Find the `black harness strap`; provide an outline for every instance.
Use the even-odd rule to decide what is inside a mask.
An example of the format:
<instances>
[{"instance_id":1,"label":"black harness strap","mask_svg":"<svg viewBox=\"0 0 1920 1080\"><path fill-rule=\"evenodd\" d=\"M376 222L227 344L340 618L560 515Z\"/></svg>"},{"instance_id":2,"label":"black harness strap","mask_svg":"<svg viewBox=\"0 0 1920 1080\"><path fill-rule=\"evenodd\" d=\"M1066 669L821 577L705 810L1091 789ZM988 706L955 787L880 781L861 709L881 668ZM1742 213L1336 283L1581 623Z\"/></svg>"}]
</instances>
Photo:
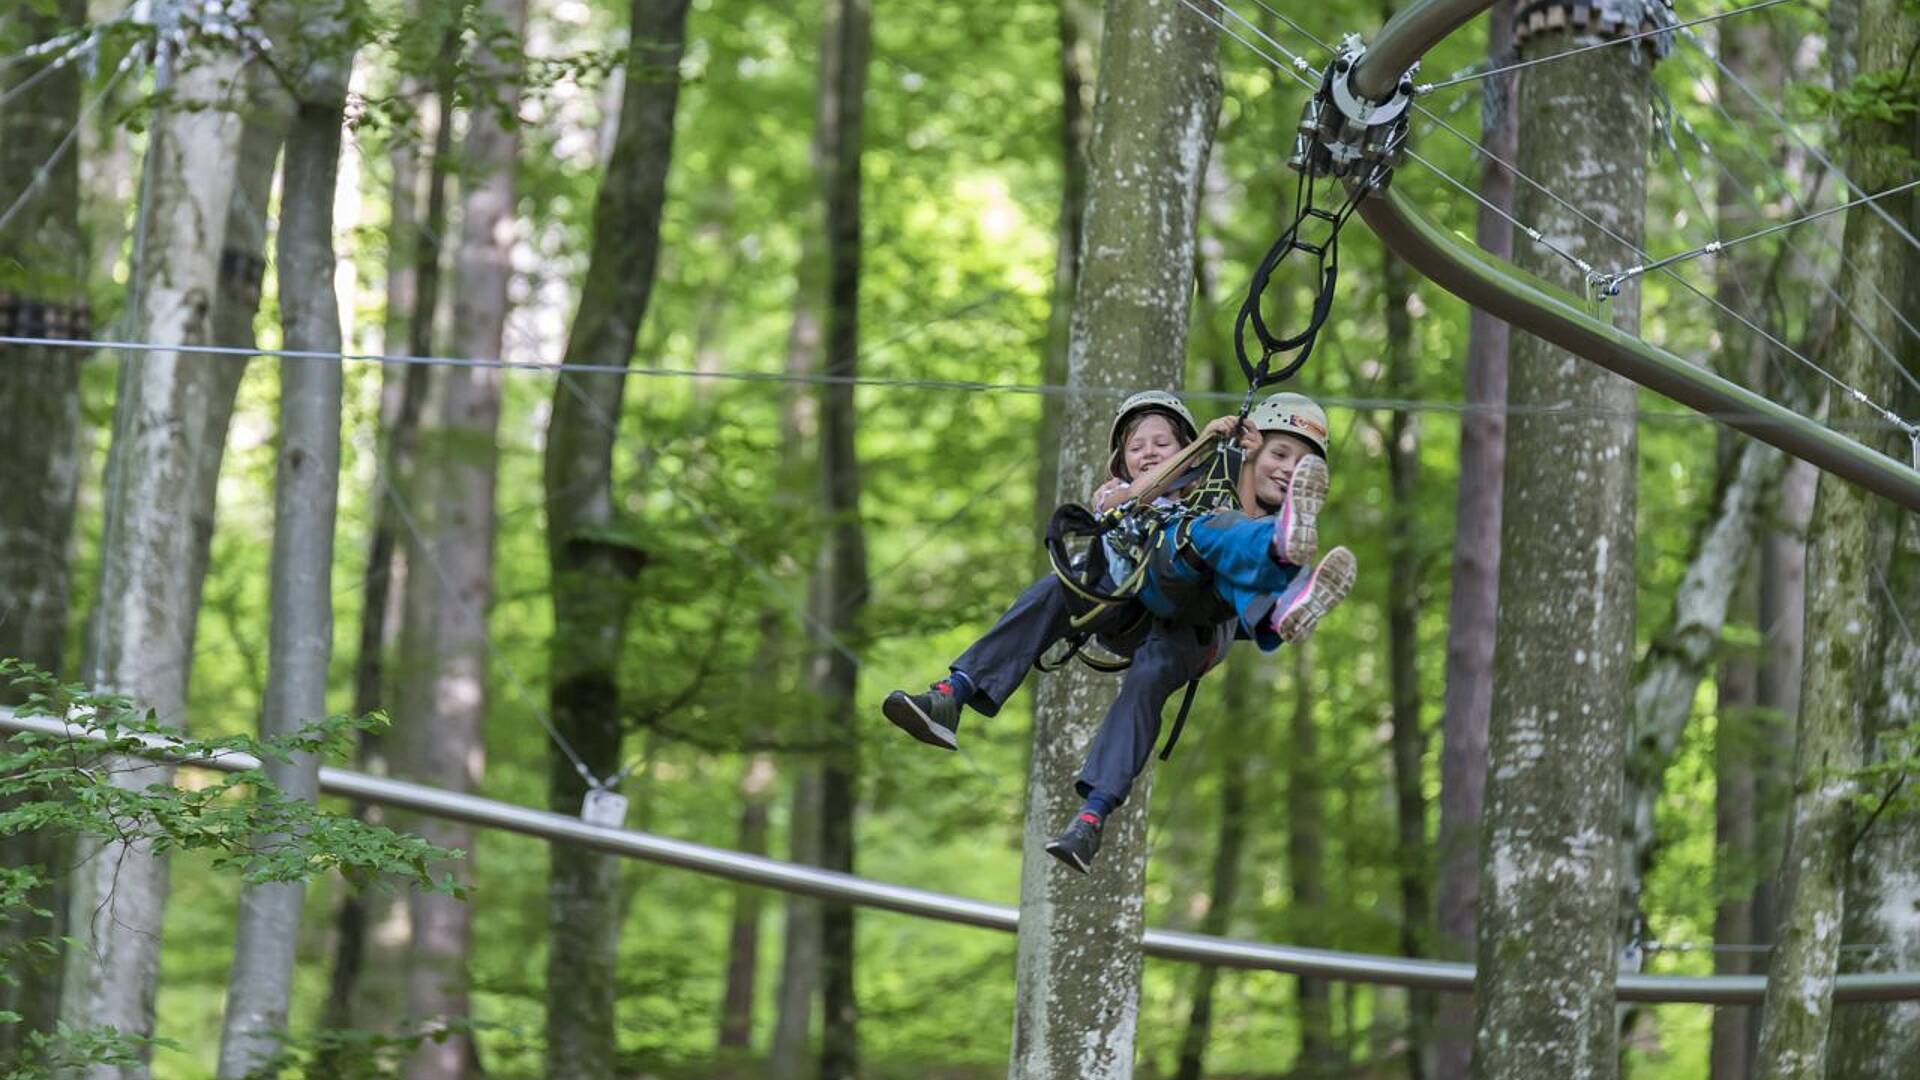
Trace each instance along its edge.
<instances>
[{"instance_id":1,"label":"black harness strap","mask_svg":"<svg viewBox=\"0 0 1920 1080\"><path fill-rule=\"evenodd\" d=\"M1187 683L1181 704L1165 744L1159 755L1160 760L1165 761L1169 758L1185 726L1200 680L1196 677Z\"/></svg>"}]
</instances>

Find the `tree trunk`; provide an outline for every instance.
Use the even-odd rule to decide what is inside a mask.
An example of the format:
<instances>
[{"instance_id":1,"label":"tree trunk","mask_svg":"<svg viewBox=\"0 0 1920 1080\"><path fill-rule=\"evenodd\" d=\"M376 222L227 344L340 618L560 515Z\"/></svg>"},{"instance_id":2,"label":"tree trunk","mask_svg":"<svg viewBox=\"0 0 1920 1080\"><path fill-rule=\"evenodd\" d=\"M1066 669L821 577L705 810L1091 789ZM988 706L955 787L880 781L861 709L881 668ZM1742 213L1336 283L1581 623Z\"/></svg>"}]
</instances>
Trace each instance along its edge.
<instances>
[{"instance_id":1,"label":"tree trunk","mask_svg":"<svg viewBox=\"0 0 1920 1080\"><path fill-rule=\"evenodd\" d=\"M150 126L128 327L130 339L159 345L159 349L123 355L105 498L99 601L93 616L84 679L101 691L129 694L169 726L184 724L196 595L195 518L200 462L216 453L205 420L219 411L206 382L219 366L174 349L207 343L214 334L209 301L219 292L222 247L238 157L241 121L217 109L161 107ZM167 859L149 846L90 838L78 845L69 906L69 948L61 997L60 1021L76 1031L106 1026L132 1036L152 1035L161 925L168 884ZM216 52L176 72L167 58L156 80L179 101L195 104L221 100L233 92L240 59ZM129 760L109 761L115 784L135 790L171 780L172 767ZM147 1074L144 1052L138 1065L90 1067L88 1077L144 1078ZM155 19L164 28L179 19L179 7L159 4Z\"/></svg>"},{"instance_id":2,"label":"tree trunk","mask_svg":"<svg viewBox=\"0 0 1920 1080\"><path fill-rule=\"evenodd\" d=\"M1753 869L1757 863L1754 841L1754 748L1750 735L1757 699L1758 655L1737 651L1722 658L1717 680L1713 770L1715 782L1714 946L1751 945L1755 939L1752 917ZM1713 1013L1709 1063L1711 1080L1745 1080L1750 1066L1751 1009L1741 1006L1718 1006ZM1739 622L1757 621L1758 591L1753 572L1759 561L1751 558L1742 573L1744 580L1733 600L1731 618ZM1713 958L1715 974L1740 975L1752 971L1751 956L1743 951L1715 951Z\"/></svg>"},{"instance_id":3,"label":"tree trunk","mask_svg":"<svg viewBox=\"0 0 1920 1080\"><path fill-rule=\"evenodd\" d=\"M281 359L281 436L276 470L269 673L261 720L262 737L285 736L327 716L326 694L332 646L332 561L340 459L341 369L333 360ZM334 285L333 207L351 52L332 45L320 56L296 41L294 51L306 63L294 123L288 139L277 252L284 347L332 354L342 346ZM273 1056L287 1027L304 882L252 884L243 891L219 1057L220 1078L246 1077ZM264 767L270 780L288 797L313 802L318 792L318 759L298 752ZM333 35L345 33L337 9L302 25L299 34Z\"/></svg>"},{"instance_id":4,"label":"tree trunk","mask_svg":"<svg viewBox=\"0 0 1920 1080\"><path fill-rule=\"evenodd\" d=\"M1488 728L1492 698L1505 452L1509 329L1506 323L1476 308L1469 312L1469 332L1455 517L1456 531L1452 557L1442 729L1440 816L1436 855L1436 955L1450 960L1473 956L1479 888L1478 848L1485 793ZM1476 214L1476 242L1495 257L1512 257L1512 228L1499 211L1512 211L1515 177L1494 159L1513 161L1517 152L1516 77L1503 74L1482 83L1481 127L1483 143L1491 153L1481 166L1479 194L1486 204ZM1473 998L1451 993L1440 997L1430 1036L1426 1074L1438 1077L1460 1077L1468 1073L1473 1043ZM1497 67L1512 61L1513 0L1499 0L1488 12L1488 62Z\"/></svg>"},{"instance_id":5,"label":"tree trunk","mask_svg":"<svg viewBox=\"0 0 1920 1080\"><path fill-rule=\"evenodd\" d=\"M758 972L759 930L765 894L763 889L741 884L734 889L732 918L729 929L725 980L718 1045L721 1050L744 1051L751 1047L755 993ZM766 855L768 847L769 804L775 769L771 756L757 753L749 758L739 786L742 805L735 849L747 855Z\"/></svg>"},{"instance_id":6,"label":"tree trunk","mask_svg":"<svg viewBox=\"0 0 1920 1080\"><path fill-rule=\"evenodd\" d=\"M1286 790L1288 910L1296 924L1310 924L1325 917L1327 902L1325 877L1326 791L1314 719L1313 652L1305 641L1292 646L1294 706L1290 714ZM1295 979L1300 1021L1300 1045L1294 1071L1311 1075L1340 1065L1333 1025L1332 995L1326 980L1301 975Z\"/></svg>"},{"instance_id":7,"label":"tree trunk","mask_svg":"<svg viewBox=\"0 0 1920 1080\"><path fill-rule=\"evenodd\" d=\"M1249 815L1249 790L1256 754L1247 747L1225 755L1221 783L1220 824L1215 850L1207 905L1198 932L1221 937L1228 934L1239 889L1240 869ZM1201 967L1197 973L1187 1027L1181 1045L1173 1080L1201 1080L1212 1024L1214 996L1220 969L1210 965ZM1222 709L1228 717L1256 716L1261 704L1254 697L1255 656L1244 650L1231 658L1223 673Z\"/></svg>"},{"instance_id":8,"label":"tree trunk","mask_svg":"<svg viewBox=\"0 0 1920 1080\"><path fill-rule=\"evenodd\" d=\"M1792 809L1776 946L1770 963L1757 1058L1763 1080L1811 1080L1825 1076L1832 993L1846 911L1846 869L1861 822L1852 802L1862 791L1858 771L1870 733L1866 703L1875 689L1873 667L1883 629L1877 588L1899 517L1885 501L1823 474L1818 483L1809 544L1802 688L1794 761ZM1865 302L1871 291L1900 296L1917 263L1888 224L1864 208L1847 214L1839 304L1860 313L1860 320L1839 320L1827 368L1876 402L1893 402L1897 387L1892 366L1876 356L1871 338L1892 339L1898 328L1886 307ZM1894 123L1843 113L1840 162L1853 180L1876 192L1904 176L1916 139L1911 116ZM1906 68L1920 38L1920 28L1891 0L1860 0L1853 59L1861 78L1883 78ZM1840 428L1876 421L1876 414L1850 394L1835 393L1829 405L1829 422ZM1862 439L1888 453L1896 453L1896 433L1873 429ZM1905 221L1912 201L1902 198L1883 206ZM1845 19L1849 5L1835 4L1835 17Z\"/></svg>"},{"instance_id":9,"label":"tree trunk","mask_svg":"<svg viewBox=\"0 0 1920 1080\"><path fill-rule=\"evenodd\" d=\"M71 600L71 548L81 455L80 372L86 353L76 348L0 345L0 412L23 437L14 439L0 466L0 488L9 494L0 504L0 595L7 598L8 617L0 618L0 657L19 658L59 677L65 674L64 652ZM0 265L10 268L0 292L0 334L85 340L91 337L88 236L81 218L78 154L68 152L47 171L32 208L0 233ZM42 829L0 838L0 869L35 867L47 881L29 894L30 909L6 911L0 919L0 952L14 964L12 981L0 981L0 1011L19 1014L17 1023L0 1025L0 1074L13 1065L29 1033L52 1033L60 994L60 958L15 954L10 948L32 939L57 940L64 932L63 891L54 878L68 862L71 839ZM27 190L77 120L82 82L77 65L68 65L18 97L16 107L0 108L0 190L8 200ZM44 11L27 6L0 38L10 53L87 20L83 0L64 0ZM44 73L45 63L23 63L2 86L13 88ZM17 703L12 688L0 686L0 703Z\"/></svg>"},{"instance_id":10,"label":"tree trunk","mask_svg":"<svg viewBox=\"0 0 1920 1080\"><path fill-rule=\"evenodd\" d=\"M646 558L616 511L612 472L625 380L622 374L566 373L555 385L544 473L555 612L550 666L553 722L597 779L617 771L623 728L618 675L635 584ZM595 210L595 240L565 356L565 362L620 367L629 363L653 287L679 91L678 67L684 47L687 0L633 0L620 116ZM614 1075L617 1047L615 1020L619 932L618 863L612 858L565 845L550 845L546 1074L559 1080L607 1080ZM559 812L578 813L589 782L559 747L549 747L549 805Z\"/></svg>"},{"instance_id":11,"label":"tree trunk","mask_svg":"<svg viewBox=\"0 0 1920 1080\"><path fill-rule=\"evenodd\" d=\"M380 426L370 503L372 519L361 586L362 602L353 679L352 714L362 716L383 709L388 693L387 653L400 628L405 569L395 490L405 486L413 462L431 369L424 365L382 367ZM435 312L451 153L451 91L443 81L432 116L434 140L426 175L426 219L420 220L419 148L397 134L387 156L392 169L382 352L391 356L428 351ZM336 920L335 948L322 1024L325 1029L364 1028L386 1031L404 1010L404 957L408 947L406 921L398 910L402 900L390 890L358 889L343 896ZM390 769L388 737L382 733L360 732L355 767L383 775ZM382 809L356 802L353 813L364 820L382 822ZM417 94L420 85L409 79L402 86ZM367 949L374 936L381 948Z\"/></svg>"},{"instance_id":12,"label":"tree trunk","mask_svg":"<svg viewBox=\"0 0 1920 1080\"><path fill-rule=\"evenodd\" d=\"M1911 794L1887 782L1879 795L1905 795L1909 808L1905 813L1885 812L1873 821L1859 841L1847 886L1843 940L1875 949L1849 958L1848 969L1859 973L1920 970L1920 919L1914 905L1920 896L1920 822L1911 811ZM1914 630L1920 618L1920 524L1909 514L1899 522L1900 537L1886 578L1889 594L1880 598L1888 628L1878 666L1879 677L1869 700L1869 723L1875 743L1869 757L1879 761L1913 752L1920 701L1920 641ZM1849 1005L1834 1016L1829 1080L1909 1080L1920 1073L1920 1001Z\"/></svg>"},{"instance_id":13,"label":"tree trunk","mask_svg":"<svg viewBox=\"0 0 1920 1080\"><path fill-rule=\"evenodd\" d=\"M826 756L821 781L821 866L851 874L854 868L854 828L859 770L857 709L858 662L843 645L856 631L868 594L865 536L860 517L860 482L853 380L857 375L861 255L861 175L871 15L867 0L829 0L824 13L821 79L821 117L830 121L820 132L826 168L821 174L827 263L824 346L825 372L838 380L822 388L820 416L820 491L830 530L812 586L814 612L809 681L837 744ZM849 904L828 904L821 911L822 1035L819 1074L821 1080L855 1080L858 1070L854 911Z\"/></svg>"},{"instance_id":14,"label":"tree trunk","mask_svg":"<svg viewBox=\"0 0 1920 1080\"><path fill-rule=\"evenodd\" d=\"M408 559L408 630L421 648L407 677L415 700L403 702L408 767L417 780L454 792L475 790L483 769L490 647L488 621L493 594L496 439L500 408L500 373L497 368L447 367L432 374L429 403L438 408L423 438L411 505L422 525ZM486 73L497 99L469 111L463 162L461 227L454 257L453 351L458 355L486 359L501 357L509 302L510 254L516 216L515 172L520 71L509 60L482 47L472 64ZM471 909L463 899L416 889L408 895L407 1014L454 1030L446 1037L421 1043L408 1064L408 1080L457 1080L467 1075L474 1053L470 1034L458 1027L470 1020ZM475 831L467 824L422 818L414 827L427 840L469 853L448 868L457 881L472 881ZM525 23L525 0L486 0L483 14L516 37ZM420 285L424 314L430 276L423 272ZM415 321L415 338L427 341L423 320Z\"/></svg>"},{"instance_id":15,"label":"tree trunk","mask_svg":"<svg viewBox=\"0 0 1920 1080\"><path fill-rule=\"evenodd\" d=\"M1524 411L1510 418L1484 847L1474 1076L1489 1079L1552 1076L1573 1080L1613 1077L1617 1069L1614 997L1620 776L1634 641L1636 451L1633 384L1525 334L1514 341L1510 399ZM1530 68L1520 75L1518 168L1626 240L1637 243L1642 231L1651 52L1616 48ZM1596 265L1625 265L1632 253L1529 188L1519 193L1516 216ZM1586 287L1581 273L1538 246L1528 245L1515 261L1577 293ZM1586 40L1564 30L1544 30L1522 42L1521 58L1547 57ZM1629 288L1612 301L1614 322L1630 333L1638 328L1638 293ZM1546 405L1573 409L1571 414L1541 415Z\"/></svg>"},{"instance_id":16,"label":"tree trunk","mask_svg":"<svg viewBox=\"0 0 1920 1080\"><path fill-rule=\"evenodd\" d=\"M1069 398L1061 441L1056 499L1077 499L1093 488L1106 460L1107 411L1129 391L1149 386L1174 389L1181 381L1190 313L1198 201L1220 98L1214 32L1176 0L1109 0L1104 22L1099 83L1090 153L1083 251L1101 256L1083 260L1072 312L1068 365ZM1044 679L1039 690L1029 777L1022 881L1015 1024L1010 1071L1015 1080L1106 1080L1131 1076L1139 999L1146 818L1151 789L1151 769L1137 783L1129 803L1107 822L1101 858L1091 874L1081 878L1045 854L1043 844L1079 804L1070 777L1113 695L1113 683L1072 669Z\"/></svg>"},{"instance_id":17,"label":"tree trunk","mask_svg":"<svg viewBox=\"0 0 1920 1080\"><path fill-rule=\"evenodd\" d=\"M1388 513L1389 577L1387 608L1393 775L1398 830L1397 869L1401 907L1400 948L1405 956L1425 955L1431 906L1423 765L1428 741L1422 726L1418 668L1421 561L1417 498L1420 486L1418 422L1414 413L1398 409L1392 412L1387 435L1387 461L1392 502ZM1414 292L1408 268L1391 253L1383 252L1382 285L1386 331L1386 382L1388 396L1406 400L1418 396L1415 349L1408 306ZM1411 1080L1425 1076L1425 1047L1437 1004L1432 993L1409 993L1410 1045L1405 1059Z\"/></svg>"},{"instance_id":18,"label":"tree trunk","mask_svg":"<svg viewBox=\"0 0 1920 1080\"><path fill-rule=\"evenodd\" d=\"M1059 71L1062 106L1060 131L1062 182L1057 235L1055 268L1041 381L1046 386L1064 385L1068 377L1068 347L1072 305L1078 279L1085 214L1087 175L1086 153L1090 133L1100 15L1085 0L1060 0L1058 7ZM1056 504L1059 473L1060 433L1065 411L1065 400L1051 392L1042 394L1034 509L1035 537L1043 536Z\"/></svg>"},{"instance_id":19,"label":"tree trunk","mask_svg":"<svg viewBox=\"0 0 1920 1080\"><path fill-rule=\"evenodd\" d=\"M806 1075L814 999L818 989L821 941L820 906L817 901L791 894L785 903L782 963L775 1032L769 1058L769 1080L798 1080ZM820 769L810 762L794 770L790 800L789 831L790 860L803 865L820 864Z\"/></svg>"}]
</instances>

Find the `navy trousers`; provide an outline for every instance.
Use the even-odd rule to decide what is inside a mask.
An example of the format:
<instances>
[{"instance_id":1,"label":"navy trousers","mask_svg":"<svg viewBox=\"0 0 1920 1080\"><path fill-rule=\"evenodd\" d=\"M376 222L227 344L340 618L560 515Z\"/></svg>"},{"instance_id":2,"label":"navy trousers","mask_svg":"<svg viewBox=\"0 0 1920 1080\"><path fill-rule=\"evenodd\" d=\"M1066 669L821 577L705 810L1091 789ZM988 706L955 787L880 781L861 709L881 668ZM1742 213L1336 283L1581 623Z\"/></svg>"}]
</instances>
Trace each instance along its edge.
<instances>
[{"instance_id":1,"label":"navy trousers","mask_svg":"<svg viewBox=\"0 0 1920 1080\"><path fill-rule=\"evenodd\" d=\"M1143 771L1159 737L1163 709L1172 694L1203 674L1231 643L1231 625L1197 625L1156 620L1134 652L1132 666L1125 672L1121 689L1093 741L1074 785L1083 798L1098 790L1124 803L1137 776Z\"/></svg>"},{"instance_id":2,"label":"navy trousers","mask_svg":"<svg viewBox=\"0 0 1920 1080\"><path fill-rule=\"evenodd\" d=\"M1073 631L1072 617L1084 609L1051 573L1025 590L987 633L950 664L950 670L964 672L975 689L967 705L986 716L994 716L1022 683L1035 662ZM1115 605L1084 628L1093 632L1101 647L1119 656L1130 656L1147 633L1152 620L1138 604Z\"/></svg>"}]
</instances>

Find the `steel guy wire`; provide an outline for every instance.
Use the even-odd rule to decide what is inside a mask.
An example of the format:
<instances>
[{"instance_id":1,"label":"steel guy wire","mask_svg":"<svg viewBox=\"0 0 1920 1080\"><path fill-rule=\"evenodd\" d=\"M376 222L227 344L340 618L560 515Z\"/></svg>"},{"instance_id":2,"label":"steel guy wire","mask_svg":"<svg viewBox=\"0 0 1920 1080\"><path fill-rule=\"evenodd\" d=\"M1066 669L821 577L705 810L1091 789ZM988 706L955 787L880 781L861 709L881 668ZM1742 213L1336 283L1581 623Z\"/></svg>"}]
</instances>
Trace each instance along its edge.
<instances>
[{"instance_id":1,"label":"steel guy wire","mask_svg":"<svg viewBox=\"0 0 1920 1080\"><path fill-rule=\"evenodd\" d=\"M1663 274L1797 359L1916 439L1916 446L1920 446L1920 428L1871 399L1771 333L1668 268L1660 268ZM1416 101L1413 106L1424 116L1490 160L1506 168L1517 177L1589 225L1643 258L1650 258L1644 250L1596 220L1562 197ZM1596 276L1591 265L1545 241L1540 231L1493 207L1469 188L1408 148L1409 155L1456 187L1468 192L1484 205L1496 210L1512 224L1583 271L1591 286ZM1279 64L1268 54L1221 23L1208 19L1230 36L1277 68ZM1190 0L1181 0L1191 8Z\"/></svg>"},{"instance_id":2,"label":"steel guy wire","mask_svg":"<svg viewBox=\"0 0 1920 1080\"><path fill-rule=\"evenodd\" d=\"M46 162L36 168L32 179L4 213L0 213L0 231L4 231L11 221L37 193L45 187L48 171L60 161L78 138L80 132L92 114L111 98L113 89L143 53L144 45L135 45L128 52L97 96L80 110L73 126L54 149Z\"/></svg>"},{"instance_id":3,"label":"steel guy wire","mask_svg":"<svg viewBox=\"0 0 1920 1080\"><path fill-rule=\"evenodd\" d=\"M4 107L14 100L88 52L97 52L101 34L100 30L94 29L86 38L15 85L0 92L0 107Z\"/></svg>"},{"instance_id":4,"label":"steel guy wire","mask_svg":"<svg viewBox=\"0 0 1920 1080\"><path fill-rule=\"evenodd\" d=\"M1656 84L1654 90L1656 100L1665 104L1667 109L1664 115L1656 108L1653 113L1653 120L1682 175L1685 187L1710 228L1717 227L1716 216L1697 188L1694 173L1687 166L1673 132L1673 118L1677 110ZM1740 301L1746 309L1758 313L1762 308L1742 278L1730 279ZM1767 363L1782 388L1791 383L1778 356L1773 350L1762 350ZM1877 347L1885 350L1884 344L1849 307L1839 305L1846 310ZM1838 292L1826 284L1837 303L1839 297Z\"/></svg>"},{"instance_id":5,"label":"steel guy wire","mask_svg":"<svg viewBox=\"0 0 1920 1080\"><path fill-rule=\"evenodd\" d=\"M1913 433L1917 426L1872 399L1772 333L1669 268L1662 268L1659 272L1686 290L1756 333L1904 431ZM1642 258L1651 258L1643 249L1598 221L1540 182L1415 102L1414 107L1430 120L1490 160L1505 167L1515 176L1591 227ZM1562 253L1577 266L1585 267L1590 288L1597 278L1591 267ZM1430 169L1439 172L1436 166L1419 158ZM1448 177L1450 183L1461 187L1460 182ZM1515 221L1516 227L1535 231Z\"/></svg>"},{"instance_id":6,"label":"steel guy wire","mask_svg":"<svg viewBox=\"0 0 1920 1080\"><path fill-rule=\"evenodd\" d=\"M1423 94L1490 77L1568 58L1573 56L1665 34L1674 34L1687 28L1769 8L1792 0L1763 0L1758 3L1619 37L1550 55L1517 62L1468 75L1455 77L1439 82L1419 85L1415 89L1416 94Z\"/></svg>"},{"instance_id":7,"label":"steel guy wire","mask_svg":"<svg viewBox=\"0 0 1920 1080\"><path fill-rule=\"evenodd\" d=\"M1768 102L1753 90L1749 84L1725 64L1715 52L1690 31L1681 31L1681 37L1709 59L1719 71L1761 109L1771 121L1856 193L1864 195L1866 191L1816 146L1807 140ZM1920 240L1891 213L1876 204L1868 204L1870 209L1917 250L1920 250Z\"/></svg>"},{"instance_id":8,"label":"steel guy wire","mask_svg":"<svg viewBox=\"0 0 1920 1080\"><path fill-rule=\"evenodd\" d=\"M1179 0L1182 4L1200 18L1268 61L1276 70L1283 71L1311 90L1317 87L1317 82L1304 73L1316 70L1305 58L1293 52L1249 21L1225 0L1206 0L1222 11L1250 28L1280 51L1291 65L1291 69L1234 31L1223 22L1199 8L1192 0Z\"/></svg>"},{"instance_id":9,"label":"steel guy wire","mask_svg":"<svg viewBox=\"0 0 1920 1080\"><path fill-rule=\"evenodd\" d=\"M1681 126L1701 148L1703 154L1716 162L1725 177L1733 181L1750 207L1763 212L1759 203L1713 150L1709 142L1692 124L1683 112L1675 112ZM1762 157L1749 141L1739 140L1740 148L1774 181L1777 188L1793 205L1796 211L1805 212L1808 206L1788 182L1778 176L1777 167ZM1920 341L1920 330L1894 302L1861 274L1856 278L1869 287L1874 297L1890 311L1911 336ZM1695 86L1708 91L1706 98L1725 122L1732 126L1741 126L1741 122L1732 116L1721 97L1718 88L1704 78L1696 78ZM1837 251L1843 264L1857 271L1854 261L1845 253L1844 245L1822 233L1816 233L1824 247Z\"/></svg>"},{"instance_id":10,"label":"steel guy wire","mask_svg":"<svg viewBox=\"0 0 1920 1080\"><path fill-rule=\"evenodd\" d=\"M26 47L20 51L0 57L0 69L4 69L18 63L25 62L67 46L76 38L97 35L100 31L100 27L81 26L58 34L53 37Z\"/></svg>"},{"instance_id":11,"label":"steel guy wire","mask_svg":"<svg viewBox=\"0 0 1920 1080\"><path fill-rule=\"evenodd\" d=\"M1691 123L1669 100L1668 105L1669 134L1674 123L1689 136L1702 160L1712 162L1719 170L1721 179L1729 189L1737 191L1745 206L1757 214L1764 214L1766 209ZM1896 306L1890 304L1875 285L1858 273L1853 260L1845 254L1844 247L1823 232L1816 230L1813 234L1823 249L1837 252L1843 265L1856 272L1855 280L1868 288L1894 318L1919 341L1920 333ZM1841 304L1842 297L1837 288L1822 275L1815 274L1814 278L1827 297L1845 310L1854 323L1875 345L1885 358L1900 367L1891 349L1850 305ZM1817 266L1790 238L1782 242L1784 248L1811 266ZM1748 147L1748 154L1771 176L1773 167ZM1805 205L1788 188L1786 192L1797 210L1805 210ZM1676 146L1672 150L1677 156L1680 152ZM1703 205L1703 212L1713 216Z\"/></svg>"},{"instance_id":12,"label":"steel guy wire","mask_svg":"<svg viewBox=\"0 0 1920 1080\"><path fill-rule=\"evenodd\" d=\"M1755 239L1763 238L1808 222L1822 219L1858 206L1869 205L1920 186L1920 180L1912 180L1870 195L1808 213L1786 222L1776 223L1732 239L1717 239L1694 249L1672 254L1647 263L1628 267L1603 276L1604 285L1610 288L1627 279L1706 255L1715 254Z\"/></svg>"},{"instance_id":13,"label":"steel guy wire","mask_svg":"<svg viewBox=\"0 0 1920 1080\"><path fill-rule=\"evenodd\" d=\"M1880 304L1916 341L1920 341L1920 331L1897 304L1890 300L1870 278L1860 272L1856 263L1846 252L1844 243L1816 230L1814 234L1824 249L1835 251L1841 262ZM1681 111L1674 109L1672 113L1706 159L1713 160L1729 186L1738 191L1744 203L1757 213L1765 213L1765 209ZM1747 155L1787 198L1798 213L1807 213L1808 205L1778 173L1776 165L1762 157L1748 141L1741 140L1740 145ZM1873 341L1887 360L1910 386L1920 390L1920 381L1900 362L1892 349L1878 337L1851 305L1842 305L1854 325ZM1709 89L1708 99L1725 122L1736 128L1743 126L1727 109L1718 92L1706 79L1695 79L1696 88ZM1822 275L1814 274L1827 296L1838 304L1842 299L1838 289ZM1800 252L1790 239L1784 242L1791 251Z\"/></svg>"}]
</instances>

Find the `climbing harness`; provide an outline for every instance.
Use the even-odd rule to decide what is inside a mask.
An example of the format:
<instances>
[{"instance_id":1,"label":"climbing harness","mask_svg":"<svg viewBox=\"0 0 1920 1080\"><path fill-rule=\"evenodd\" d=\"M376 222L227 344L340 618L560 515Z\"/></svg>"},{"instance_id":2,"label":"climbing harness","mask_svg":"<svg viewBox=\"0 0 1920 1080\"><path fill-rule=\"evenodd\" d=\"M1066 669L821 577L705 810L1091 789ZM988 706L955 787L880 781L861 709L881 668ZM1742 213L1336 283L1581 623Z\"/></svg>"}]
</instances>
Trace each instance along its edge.
<instances>
[{"instance_id":1,"label":"climbing harness","mask_svg":"<svg viewBox=\"0 0 1920 1080\"><path fill-rule=\"evenodd\" d=\"M1232 328L1236 358L1248 385L1237 416L1245 424L1259 390L1288 380L1306 364L1333 305L1338 280L1340 231L1366 197L1386 189L1406 145L1418 63L1404 73L1386 101L1373 101L1354 91L1349 78L1366 51L1358 36L1349 36L1324 72L1318 89L1304 106L1288 165L1297 172L1293 220L1261 258ZM1093 621L1136 598L1159 545L1171 542L1171 553L1205 575L1209 570L1190 545L1189 532L1196 518L1241 503L1239 482L1243 453L1234 437L1216 438L1214 452L1198 462L1206 447L1196 443L1161 469L1169 478L1099 516L1077 503L1060 506L1050 519L1045 544L1054 573L1078 608L1062 655L1035 663L1041 671L1056 671L1077 656L1096 672L1124 671L1130 661L1090 656L1085 650ZM1274 272L1295 251L1314 259L1316 292L1305 327L1290 334L1276 333L1261 309ZM1178 740L1197 690L1198 677L1189 682L1161 756L1164 761ZM1318 205L1316 186L1322 178L1345 182L1346 198L1335 210ZM1293 355L1276 369L1275 357ZM1317 442L1324 452L1324 429Z\"/></svg>"}]
</instances>

